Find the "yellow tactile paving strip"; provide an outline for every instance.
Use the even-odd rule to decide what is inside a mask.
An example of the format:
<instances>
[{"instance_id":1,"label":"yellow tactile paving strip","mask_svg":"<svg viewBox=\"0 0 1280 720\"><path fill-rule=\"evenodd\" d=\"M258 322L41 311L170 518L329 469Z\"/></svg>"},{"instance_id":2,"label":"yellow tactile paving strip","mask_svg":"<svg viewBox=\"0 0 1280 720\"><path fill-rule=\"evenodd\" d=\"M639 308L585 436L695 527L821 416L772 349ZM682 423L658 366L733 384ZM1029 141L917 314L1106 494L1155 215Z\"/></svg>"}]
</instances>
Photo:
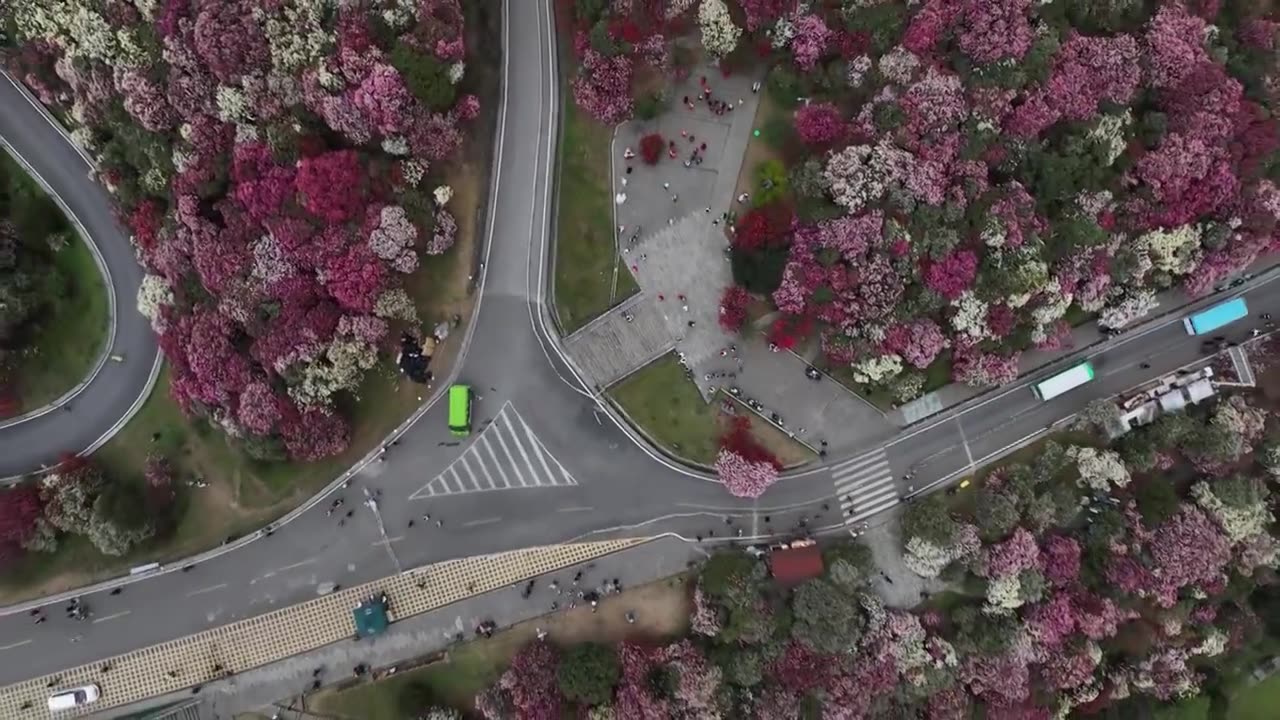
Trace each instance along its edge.
<instances>
[{"instance_id":1,"label":"yellow tactile paving strip","mask_svg":"<svg viewBox=\"0 0 1280 720\"><path fill-rule=\"evenodd\" d=\"M0 719L48 718L47 699L51 687L62 688L97 683L103 692L100 700L78 711L58 713L58 718L89 714L218 679L227 673L237 673L354 637L352 607L375 591L388 593L393 621L430 611L467 598L647 542L645 538L533 548L448 561L343 590L293 606L63 671L0 688ZM104 665L110 666L107 674L100 671Z\"/></svg>"}]
</instances>

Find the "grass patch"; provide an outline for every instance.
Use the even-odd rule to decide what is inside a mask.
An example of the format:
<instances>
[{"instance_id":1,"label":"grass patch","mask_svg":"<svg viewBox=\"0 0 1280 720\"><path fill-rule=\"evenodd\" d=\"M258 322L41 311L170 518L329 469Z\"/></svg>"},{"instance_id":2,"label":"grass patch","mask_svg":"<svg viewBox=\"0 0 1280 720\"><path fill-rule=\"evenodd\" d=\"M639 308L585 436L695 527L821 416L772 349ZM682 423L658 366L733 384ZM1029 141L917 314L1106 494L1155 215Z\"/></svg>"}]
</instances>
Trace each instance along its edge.
<instances>
[{"instance_id":1,"label":"grass patch","mask_svg":"<svg viewBox=\"0 0 1280 720\"><path fill-rule=\"evenodd\" d=\"M109 325L107 294L105 283L88 245L78 234L69 234L69 242L54 254L49 303L42 314L33 342L22 354L22 359L17 365L14 378L18 388L22 411L37 409L65 393L87 376L101 351Z\"/></svg>"},{"instance_id":2,"label":"grass patch","mask_svg":"<svg viewBox=\"0 0 1280 720\"><path fill-rule=\"evenodd\" d=\"M572 99L566 97L563 110L564 124L559 154L559 192L555 268L555 302L562 331L568 334L606 311L617 301L638 291L638 285L617 254L613 232L612 195L609 173L611 130L578 109Z\"/></svg>"},{"instance_id":3,"label":"grass patch","mask_svg":"<svg viewBox=\"0 0 1280 720\"><path fill-rule=\"evenodd\" d=\"M728 428L729 416L722 412L718 404L705 402L694 383L685 376L685 371L674 355L668 355L639 370L609 390L609 395L624 410L631 421L671 454L702 465L712 465L719 450L719 437ZM770 424L752 416L753 420L751 427L752 436L775 455L786 467L812 460L815 454ZM744 408L739 413L749 412Z\"/></svg>"},{"instance_id":4,"label":"grass patch","mask_svg":"<svg viewBox=\"0 0 1280 720\"><path fill-rule=\"evenodd\" d=\"M1280 705L1280 675L1273 675L1267 679L1241 690L1232 697L1227 715L1227 720L1269 720L1277 716L1277 709Z\"/></svg>"},{"instance_id":5,"label":"grass patch","mask_svg":"<svg viewBox=\"0 0 1280 720\"><path fill-rule=\"evenodd\" d=\"M107 287L88 244L71 226L63 212L16 160L0 151L0 217L10 221L15 235L14 252L0 272L15 278L26 277L31 283L17 283L14 290L18 311L5 314L11 324L0 339L0 346L13 350L4 367L0 367L0 402L6 415L38 409L71 389L87 375L101 351L109 325Z\"/></svg>"}]
</instances>

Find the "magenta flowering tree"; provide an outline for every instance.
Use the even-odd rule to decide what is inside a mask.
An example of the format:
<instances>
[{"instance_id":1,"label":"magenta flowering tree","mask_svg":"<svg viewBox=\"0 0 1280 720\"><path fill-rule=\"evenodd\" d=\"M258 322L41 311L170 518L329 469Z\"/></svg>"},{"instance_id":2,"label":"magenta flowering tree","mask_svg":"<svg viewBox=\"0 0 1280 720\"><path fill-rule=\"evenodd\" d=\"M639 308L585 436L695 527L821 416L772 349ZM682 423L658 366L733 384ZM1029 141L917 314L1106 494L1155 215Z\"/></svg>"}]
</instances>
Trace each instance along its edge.
<instances>
[{"instance_id":1,"label":"magenta flowering tree","mask_svg":"<svg viewBox=\"0 0 1280 720\"><path fill-rule=\"evenodd\" d=\"M269 435L274 431L277 423L283 416L279 398L265 381L256 380L247 385L239 398L239 407L238 418L242 426L257 435Z\"/></svg>"},{"instance_id":2,"label":"magenta flowering tree","mask_svg":"<svg viewBox=\"0 0 1280 720\"><path fill-rule=\"evenodd\" d=\"M950 343L941 328L934 320L927 318L920 318L909 323L897 324L887 329L881 347L884 352L899 355L903 360L920 369L927 368Z\"/></svg>"},{"instance_id":3,"label":"magenta flowering tree","mask_svg":"<svg viewBox=\"0 0 1280 720\"><path fill-rule=\"evenodd\" d=\"M555 676L561 659L555 646L543 640L536 640L520 649L512 659L510 664L497 683L508 692L519 717L548 719L559 718L563 702Z\"/></svg>"},{"instance_id":4,"label":"magenta flowering tree","mask_svg":"<svg viewBox=\"0 0 1280 720\"><path fill-rule=\"evenodd\" d=\"M958 298L963 292L971 287L977 274L978 260L977 255L971 250L958 248L941 259L927 264L923 273L925 284L932 290L950 300Z\"/></svg>"},{"instance_id":5,"label":"magenta flowering tree","mask_svg":"<svg viewBox=\"0 0 1280 720\"><path fill-rule=\"evenodd\" d=\"M572 83L575 102L597 120L608 125L616 125L630 118L632 111L631 87L633 74L633 62L625 55L607 57L593 50L588 50L584 55L578 77Z\"/></svg>"},{"instance_id":6,"label":"magenta flowering tree","mask_svg":"<svg viewBox=\"0 0 1280 720\"><path fill-rule=\"evenodd\" d=\"M979 346L966 342L957 342L953 356L952 376L954 380L977 387L993 387L1009 383L1017 378L1020 353L1014 353L1005 355L983 351Z\"/></svg>"},{"instance_id":7,"label":"magenta flowering tree","mask_svg":"<svg viewBox=\"0 0 1280 720\"><path fill-rule=\"evenodd\" d=\"M1040 550L1033 535L1025 528L1019 526L1007 540L984 549L979 559L978 575L989 578L1002 577L1033 569L1041 569L1040 558Z\"/></svg>"},{"instance_id":8,"label":"magenta flowering tree","mask_svg":"<svg viewBox=\"0 0 1280 720\"><path fill-rule=\"evenodd\" d=\"M1020 60L1031 47L1033 36L1030 20L1031 0L964 0L958 4L962 7L958 24L958 41L960 49L977 63L986 64L1004 60Z\"/></svg>"},{"instance_id":9,"label":"magenta flowering tree","mask_svg":"<svg viewBox=\"0 0 1280 720\"><path fill-rule=\"evenodd\" d=\"M1063 587L1075 582L1080 572L1081 549L1079 543L1072 537L1060 535L1055 535L1047 540L1044 544L1041 554L1044 566L1044 572L1046 579L1056 586Z\"/></svg>"},{"instance_id":10,"label":"magenta flowering tree","mask_svg":"<svg viewBox=\"0 0 1280 720\"><path fill-rule=\"evenodd\" d=\"M414 100L398 71L389 65L379 62L371 68L361 84L352 91L351 103L354 108L358 109L375 129L384 136L400 132L413 104Z\"/></svg>"},{"instance_id":11,"label":"magenta flowering tree","mask_svg":"<svg viewBox=\"0 0 1280 720\"><path fill-rule=\"evenodd\" d=\"M717 476L731 494L738 497L759 498L778 478L778 469L773 463L766 461L753 461L732 450L725 449L720 451L715 464Z\"/></svg>"},{"instance_id":12,"label":"magenta flowering tree","mask_svg":"<svg viewBox=\"0 0 1280 720\"><path fill-rule=\"evenodd\" d=\"M745 16L745 24L748 31L755 32L765 28L793 10L795 6L795 0L738 0L738 4Z\"/></svg>"},{"instance_id":13,"label":"magenta flowering tree","mask_svg":"<svg viewBox=\"0 0 1280 720\"><path fill-rule=\"evenodd\" d=\"M349 248L346 253L327 261L323 271L323 279L325 287L335 300L345 308L359 312L371 313L378 297L387 286L387 268L367 245L356 245Z\"/></svg>"},{"instance_id":14,"label":"magenta flowering tree","mask_svg":"<svg viewBox=\"0 0 1280 720\"><path fill-rule=\"evenodd\" d=\"M1203 44L1205 36L1206 24L1204 20L1190 13L1183 3L1162 3L1148 25L1143 39L1147 69L1147 82L1157 89L1169 89L1177 87L1189 72L1208 57Z\"/></svg>"},{"instance_id":15,"label":"magenta flowering tree","mask_svg":"<svg viewBox=\"0 0 1280 720\"><path fill-rule=\"evenodd\" d=\"M339 150L312 157L303 158L298 163L296 182L301 204L310 213L330 223L340 223L351 219L364 209L365 200L362 188L363 171L358 155L353 150Z\"/></svg>"},{"instance_id":16,"label":"magenta flowering tree","mask_svg":"<svg viewBox=\"0 0 1280 720\"><path fill-rule=\"evenodd\" d=\"M1174 516L1153 531L1149 548L1152 560L1152 568L1158 578L1161 599L1171 603L1177 590L1190 585L1204 585L1218 581L1231 559L1230 541L1216 524L1199 508L1185 504Z\"/></svg>"},{"instance_id":17,"label":"magenta flowering tree","mask_svg":"<svg viewBox=\"0 0 1280 720\"><path fill-rule=\"evenodd\" d=\"M812 103L801 107L795 111L794 122L796 131L802 141L810 146L826 146L838 140L845 133L845 120L837 107L830 103Z\"/></svg>"},{"instance_id":18,"label":"magenta flowering tree","mask_svg":"<svg viewBox=\"0 0 1280 720\"><path fill-rule=\"evenodd\" d=\"M799 70L805 72L811 71L826 52L834 36L833 32L826 24L822 17L816 14L805 14L793 20L794 34L790 46L794 63Z\"/></svg>"},{"instance_id":19,"label":"magenta flowering tree","mask_svg":"<svg viewBox=\"0 0 1280 720\"><path fill-rule=\"evenodd\" d=\"M267 43L262 31L262 24L255 19L252 4L244 0L230 0L223 2L202 4L194 22L194 49L211 73L222 83L235 84L245 75L268 66L269 58Z\"/></svg>"}]
</instances>

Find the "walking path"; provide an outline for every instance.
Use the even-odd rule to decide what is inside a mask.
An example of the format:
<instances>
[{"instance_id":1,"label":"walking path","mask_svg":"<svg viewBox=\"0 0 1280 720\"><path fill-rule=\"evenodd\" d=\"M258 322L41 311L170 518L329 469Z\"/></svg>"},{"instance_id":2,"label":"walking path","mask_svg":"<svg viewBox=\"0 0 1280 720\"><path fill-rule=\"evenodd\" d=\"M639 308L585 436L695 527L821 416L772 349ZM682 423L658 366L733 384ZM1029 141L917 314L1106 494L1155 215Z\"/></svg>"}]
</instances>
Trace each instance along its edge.
<instances>
[{"instance_id":1,"label":"walking path","mask_svg":"<svg viewBox=\"0 0 1280 720\"><path fill-rule=\"evenodd\" d=\"M672 349L681 355L704 398L710 401L716 389L737 387L743 396L761 403L757 414L814 449L848 450L891 435L893 428L877 408L849 393L836 390L826 381L816 383L805 377L805 360L790 353L769 351L763 335L749 330L745 336L725 332L718 323L720 296L733 282L728 255L727 214L741 215L750 207L733 196L755 125L759 95L751 92L753 76L725 76L709 66L696 71L672 92L673 108L655 121L626 123L618 128L613 148L618 242L627 271L634 274L643 292L566 338L566 347L596 389L604 389ZM658 132L666 144L656 166L646 165L639 154L642 136ZM715 114L702 99L708 86L712 99L727 103Z\"/></svg>"},{"instance_id":2,"label":"walking path","mask_svg":"<svg viewBox=\"0 0 1280 720\"><path fill-rule=\"evenodd\" d=\"M204 718L228 720L241 713L259 710L309 691L316 668L324 668L318 678L326 685L352 678L352 669L360 663L377 670L447 650L460 641L473 639L475 626L482 620L491 620L499 627L506 627L550 613L552 601L565 611L574 573L583 572L581 587L590 590L616 577L625 590L685 571L689 562L703 558L701 550L676 538L665 537L650 541L642 540L563 546L541 550L559 552L562 562L526 567L518 576L478 586L475 592L447 607L415 609L413 618L391 586L399 577L371 589L388 589L397 619L382 636L351 643L351 599L363 597L370 589L351 589L351 596L340 603L344 621L343 634L324 646L312 646L293 657L279 652L270 663L238 670L233 677L206 682L200 693L205 703ZM147 699L125 710L136 712L192 697L186 689ZM537 578L531 598L522 597L526 578ZM548 585L557 579L564 595L558 595ZM0 717L22 717L5 713L0 704ZM501 562L509 553L490 558Z\"/></svg>"}]
</instances>

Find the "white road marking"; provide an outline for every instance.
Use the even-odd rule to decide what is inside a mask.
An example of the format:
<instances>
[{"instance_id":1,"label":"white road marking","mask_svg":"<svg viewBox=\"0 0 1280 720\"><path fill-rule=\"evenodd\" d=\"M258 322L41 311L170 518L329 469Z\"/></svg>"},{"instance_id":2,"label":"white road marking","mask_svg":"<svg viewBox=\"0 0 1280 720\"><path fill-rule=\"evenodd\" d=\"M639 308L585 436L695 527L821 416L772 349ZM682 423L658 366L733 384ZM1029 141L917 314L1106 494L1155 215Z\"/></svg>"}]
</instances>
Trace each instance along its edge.
<instances>
[{"instance_id":1,"label":"white road marking","mask_svg":"<svg viewBox=\"0 0 1280 720\"><path fill-rule=\"evenodd\" d=\"M104 622L122 617L131 614L131 610L127 610L94 619L93 624Z\"/></svg>"},{"instance_id":2,"label":"white road marking","mask_svg":"<svg viewBox=\"0 0 1280 720\"><path fill-rule=\"evenodd\" d=\"M557 486L577 486L577 482L543 445L509 401L500 410L457 459L408 499L415 500L469 493ZM470 484L461 480L465 476Z\"/></svg>"},{"instance_id":3,"label":"white road marking","mask_svg":"<svg viewBox=\"0 0 1280 720\"><path fill-rule=\"evenodd\" d=\"M379 540L371 544L375 547L386 545L393 543L398 542L404 539L404 536L398 536L388 537L382 540Z\"/></svg>"},{"instance_id":4,"label":"white road marking","mask_svg":"<svg viewBox=\"0 0 1280 720\"><path fill-rule=\"evenodd\" d=\"M187 597L190 597L198 595L216 591L226 587L228 583L222 583L217 585L195 590L187 593ZM274 575L274 573L272 573L267 576Z\"/></svg>"},{"instance_id":5,"label":"white road marking","mask_svg":"<svg viewBox=\"0 0 1280 720\"><path fill-rule=\"evenodd\" d=\"M11 649L24 646L32 643L32 639L28 639L23 641L7 645L0 646L0 651Z\"/></svg>"},{"instance_id":6,"label":"white road marking","mask_svg":"<svg viewBox=\"0 0 1280 720\"><path fill-rule=\"evenodd\" d=\"M589 506L578 506L576 507L570 507L560 508L556 511L562 513L579 512L585 512L594 510L594 508Z\"/></svg>"},{"instance_id":7,"label":"white road marking","mask_svg":"<svg viewBox=\"0 0 1280 720\"><path fill-rule=\"evenodd\" d=\"M468 527L484 525L496 523L501 521L501 517L497 517L491 518L469 521L461 524L464 527Z\"/></svg>"},{"instance_id":8,"label":"white road marking","mask_svg":"<svg viewBox=\"0 0 1280 720\"><path fill-rule=\"evenodd\" d=\"M315 557L310 559L306 560L277 569L275 572L284 572L301 567L315 563Z\"/></svg>"}]
</instances>

